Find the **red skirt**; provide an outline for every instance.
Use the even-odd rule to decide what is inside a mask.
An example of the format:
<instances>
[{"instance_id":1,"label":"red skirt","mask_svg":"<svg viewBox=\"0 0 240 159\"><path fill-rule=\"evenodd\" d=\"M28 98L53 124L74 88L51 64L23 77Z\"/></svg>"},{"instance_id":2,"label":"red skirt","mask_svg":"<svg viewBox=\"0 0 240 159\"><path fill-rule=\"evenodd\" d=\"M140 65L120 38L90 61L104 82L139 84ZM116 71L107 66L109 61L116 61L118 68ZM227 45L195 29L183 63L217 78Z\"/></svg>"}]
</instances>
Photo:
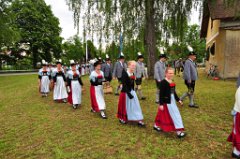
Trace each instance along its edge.
<instances>
[{"instance_id":1,"label":"red skirt","mask_svg":"<svg viewBox=\"0 0 240 159\"><path fill-rule=\"evenodd\" d=\"M122 120L125 121L127 121L127 117L126 104L126 93L122 92L121 91L119 98L118 106L118 110L117 117Z\"/></svg>"},{"instance_id":2,"label":"red skirt","mask_svg":"<svg viewBox=\"0 0 240 159\"><path fill-rule=\"evenodd\" d=\"M236 147L237 150L240 151L240 113L237 113L235 119L235 124L233 124L233 129L227 140L228 140L228 141L233 143L233 147ZM235 135L234 132L234 128L235 130Z\"/></svg>"},{"instance_id":3,"label":"red skirt","mask_svg":"<svg viewBox=\"0 0 240 159\"><path fill-rule=\"evenodd\" d=\"M159 127L165 132L177 131L177 130L181 131L184 129L176 129L174 125L173 121L169 113L168 109L167 104L162 105L164 106L164 110L160 110L159 108L155 119L155 125Z\"/></svg>"},{"instance_id":4,"label":"red skirt","mask_svg":"<svg viewBox=\"0 0 240 159\"><path fill-rule=\"evenodd\" d=\"M90 88L90 93L91 103L92 109L96 112L100 112L96 98L95 89L95 87L91 85Z\"/></svg>"},{"instance_id":5,"label":"red skirt","mask_svg":"<svg viewBox=\"0 0 240 159\"><path fill-rule=\"evenodd\" d=\"M73 104L72 95L72 90L71 86L69 86L70 88L70 92L68 94L68 102L71 104Z\"/></svg>"}]
</instances>

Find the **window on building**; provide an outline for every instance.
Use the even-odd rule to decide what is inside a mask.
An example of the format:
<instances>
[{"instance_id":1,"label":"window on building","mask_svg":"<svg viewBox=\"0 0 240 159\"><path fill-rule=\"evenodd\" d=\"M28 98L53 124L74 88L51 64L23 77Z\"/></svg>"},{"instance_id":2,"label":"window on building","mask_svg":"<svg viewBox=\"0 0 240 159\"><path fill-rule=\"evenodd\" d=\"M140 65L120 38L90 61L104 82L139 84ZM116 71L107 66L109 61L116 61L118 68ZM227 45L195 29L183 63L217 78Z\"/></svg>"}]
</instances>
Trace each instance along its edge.
<instances>
[{"instance_id":1,"label":"window on building","mask_svg":"<svg viewBox=\"0 0 240 159\"><path fill-rule=\"evenodd\" d=\"M215 43L213 43L213 44L210 48L210 52L213 57L215 54Z\"/></svg>"}]
</instances>

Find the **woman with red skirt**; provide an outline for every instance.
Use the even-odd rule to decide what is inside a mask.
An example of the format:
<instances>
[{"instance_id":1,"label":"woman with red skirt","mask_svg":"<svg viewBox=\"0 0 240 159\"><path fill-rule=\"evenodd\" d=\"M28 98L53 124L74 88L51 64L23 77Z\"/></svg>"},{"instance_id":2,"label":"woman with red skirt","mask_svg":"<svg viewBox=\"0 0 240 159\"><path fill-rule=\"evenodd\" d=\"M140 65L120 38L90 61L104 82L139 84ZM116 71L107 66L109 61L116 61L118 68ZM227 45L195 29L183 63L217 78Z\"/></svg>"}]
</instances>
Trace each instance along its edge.
<instances>
[{"instance_id":1,"label":"woman with red skirt","mask_svg":"<svg viewBox=\"0 0 240 159\"><path fill-rule=\"evenodd\" d=\"M169 132L174 131L176 132L178 137L181 138L186 136L186 133L184 133L184 128L181 115L177 106L176 101L178 101L181 105L183 104L176 93L175 89L176 85L173 81L174 73L174 69L172 68L167 68L165 74L165 79L160 82L160 93L159 106L157 115L155 119L154 130L159 131Z\"/></svg>"}]
</instances>

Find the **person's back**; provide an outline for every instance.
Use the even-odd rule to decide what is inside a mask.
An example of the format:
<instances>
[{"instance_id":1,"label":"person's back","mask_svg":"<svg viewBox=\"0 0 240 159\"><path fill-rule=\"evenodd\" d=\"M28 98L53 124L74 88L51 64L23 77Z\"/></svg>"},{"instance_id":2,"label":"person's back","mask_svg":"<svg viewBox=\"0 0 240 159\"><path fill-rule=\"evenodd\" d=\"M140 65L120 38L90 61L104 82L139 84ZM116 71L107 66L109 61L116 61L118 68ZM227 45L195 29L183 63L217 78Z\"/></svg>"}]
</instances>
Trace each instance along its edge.
<instances>
[{"instance_id":1,"label":"person's back","mask_svg":"<svg viewBox=\"0 0 240 159\"><path fill-rule=\"evenodd\" d=\"M184 80L189 81L196 81L198 77L197 73L197 69L195 63L189 59L185 61L183 75Z\"/></svg>"}]
</instances>

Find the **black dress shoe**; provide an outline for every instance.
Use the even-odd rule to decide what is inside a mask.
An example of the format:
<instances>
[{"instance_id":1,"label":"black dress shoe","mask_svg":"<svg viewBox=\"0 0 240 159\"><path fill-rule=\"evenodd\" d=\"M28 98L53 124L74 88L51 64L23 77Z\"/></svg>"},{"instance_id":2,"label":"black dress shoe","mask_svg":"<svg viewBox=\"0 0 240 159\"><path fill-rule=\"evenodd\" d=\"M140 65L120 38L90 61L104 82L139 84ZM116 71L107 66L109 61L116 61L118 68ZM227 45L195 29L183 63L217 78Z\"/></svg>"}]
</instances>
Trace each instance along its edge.
<instances>
[{"instance_id":1,"label":"black dress shoe","mask_svg":"<svg viewBox=\"0 0 240 159\"><path fill-rule=\"evenodd\" d=\"M240 155L236 155L236 154L232 152L232 158L235 158L240 159Z\"/></svg>"},{"instance_id":2,"label":"black dress shoe","mask_svg":"<svg viewBox=\"0 0 240 159\"><path fill-rule=\"evenodd\" d=\"M145 100L146 98L147 97L142 97L141 100Z\"/></svg>"},{"instance_id":3,"label":"black dress shoe","mask_svg":"<svg viewBox=\"0 0 240 159\"><path fill-rule=\"evenodd\" d=\"M119 93L115 93L115 96L119 96Z\"/></svg>"},{"instance_id":4,"label":"black dress shoe","mask_svg":"<svg viewBox=\"0 0 240 159\"><path fill-rule=\"evenodd\" d=\"M182 132L176 136L179 138L184 138L187 134L183 132Z\"/></svg>"},{"instance_id":5,"label":"black dress shoe","mask_svg":"<svg viewBox=\"0 0 240 159\"><path fill-rule=\"evenodd\" d=\"M97 111L95 111L92 109L89 111L95 113Z\"/></svg>"},{"instance_id":6,"label":"black dress shoe","mask_svg":"<svg viewBox=\"0 0 240 159\"><path fill-rule=\"evenodd\" d=\"M199 108L199 106L195 104L193 105L189 105L190 108Z\"/></svg>"},{"instance_id":7,"label":"black dress shoe","mask_svg":"<svg viewBox=\"0 0 240 159\"><path fill-rule=\"evenodd\" d=\"M74 104L72 105L73 109L77 109L77 105Z\"/></svg>"},{"instance_id":8,"label":"black dress shoe","mask_svg":"<svg viewBox=\"0 0 240 159\"><path fill-rule=\"evenodd\" d=\"M107 119L107 117L102 115L101 114L102 119Z\"/></svg>"},{"instance_id":9,"label":"black dress shoe","mask_svg":"<svg viewBox=\"0 0 240 159\"><path fill-rule=\"evenodd\" d=\"M146 125L142 122L138 122L138 126L141 127L146 127Z\"/></svg>"},{"instance_id":10,"label":"black dress shoe","mask_svg":"<svg viewBox=\"0 0 240 159\"><path fill-rule=\"evenodd\" d=\"M119 122L122 124L126 124L126 122L120 119Z\"/></svg>"},{"instance_id":11,"label":"black dress shoe","mask_svg":"<svg viewBox=\"0 0 240 159\"><path fill-rule=\"evenodd\" d=\"M152 128L158 132L161 132L162 131L161 128L155 126Z\"/></svg>"}]
</instances>

